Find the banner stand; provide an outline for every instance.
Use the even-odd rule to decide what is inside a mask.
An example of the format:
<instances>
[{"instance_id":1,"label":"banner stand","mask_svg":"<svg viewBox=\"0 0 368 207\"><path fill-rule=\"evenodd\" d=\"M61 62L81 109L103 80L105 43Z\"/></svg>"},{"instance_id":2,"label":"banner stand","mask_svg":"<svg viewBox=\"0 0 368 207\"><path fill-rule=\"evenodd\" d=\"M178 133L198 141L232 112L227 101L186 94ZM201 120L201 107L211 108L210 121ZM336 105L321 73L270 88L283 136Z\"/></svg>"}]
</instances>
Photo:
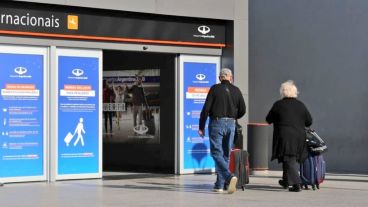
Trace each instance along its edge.
<instances>
[{"instance_id":1,"label":"banner stand","mask_svg":"<svg viewBox=\"0 0 368 207\"><path fill-rule=\"evenodd\" d=\"M220 68L220 57L212 56L201 56L181 55L179 59L179 110L179 142L178 146L179 160L179 174L190 173L195 173L214 172L214 162L210 154L209 139L207 136L203 138L198 135L200 113L206 98L208 92L211 86L218 83L218 75ZM206 126L206 134L208 135L207 128L208 123Z\"/></svg>"},{"instance_id":2,"label":"banner stand","mask_svg":"<svg viewBox=\"0 0 368 207\"><path fill-rule=\"evenodd\" d=\"M1 71L0 82L1 91L0 102L0 134L1 138L0 155L0 182L6 182L46 181L47 167L47 141L48 129L47 124L48 110L46 110L48 97L47 96L48 90L46 86L48 73L47 65L48 61L47 48L41 47L14 46L0 45L0 67Z\"/></svg>"},{"instance_id":3,"label":"banner stand","mask_svg":"<svg viewBox=\"0 0 368 207\"><path fill-rule=\"evenodd\" d=\"M54 104L50 107L57 112L52 119L56 123L55 130L54 151L53 156L54 180L76 179L97 178L102 178L102 133L101 129L102 123L102 97L102 50L62 49L56 48L55 53L56 72L53 77L58 81L53 82L54 86L52 87L57 95Z\"/></svg>"}]
</instances>

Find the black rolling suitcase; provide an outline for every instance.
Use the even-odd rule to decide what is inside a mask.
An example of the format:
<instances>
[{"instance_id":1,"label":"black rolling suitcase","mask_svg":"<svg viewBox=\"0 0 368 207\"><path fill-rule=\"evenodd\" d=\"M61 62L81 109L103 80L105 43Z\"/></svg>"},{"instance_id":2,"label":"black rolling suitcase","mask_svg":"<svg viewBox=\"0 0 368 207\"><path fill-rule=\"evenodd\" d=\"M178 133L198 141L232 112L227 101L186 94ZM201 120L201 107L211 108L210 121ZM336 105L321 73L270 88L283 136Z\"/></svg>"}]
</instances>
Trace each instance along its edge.
<instances>
[{"instance_id":1,"label":"black rolling suitcase","mask_svg":"<svg viewBox=\"0 0 368 207\"><path fill-rule=\"evenodd\" d=\"M153 135L154 137L155 133L155 125L154 121L153 110L148 107L144 110L143 111L143 119L145 123L145 124L148 128L148 130L147 134Z\"/></svg>"}]
</instances>

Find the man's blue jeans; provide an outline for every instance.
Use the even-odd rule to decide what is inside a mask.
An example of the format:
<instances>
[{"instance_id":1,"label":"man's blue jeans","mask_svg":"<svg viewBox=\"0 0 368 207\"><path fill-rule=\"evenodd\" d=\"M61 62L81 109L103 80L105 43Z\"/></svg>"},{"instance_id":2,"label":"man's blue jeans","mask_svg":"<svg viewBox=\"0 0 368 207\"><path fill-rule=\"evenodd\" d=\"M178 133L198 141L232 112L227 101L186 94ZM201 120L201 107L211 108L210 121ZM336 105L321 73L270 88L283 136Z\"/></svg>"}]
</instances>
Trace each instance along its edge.
<instances>
[{"instance_id":1,"label":"man's blue jeans","mask_svg":"<svg viewBox=\"0 0 368 207\"><path fill-rule=\"evenodd\" d=\"M218 119L210 119L208 128L209 128L210 145L211 155L213 158L215 163L215 167L217 172L217 177L215 185L215 188L222 189L225 182L229 182L232 176L231 172L229 170L229 160L231 149L233 143L235 130L235 120L227 118L220 118Z\"/></svg>"}]
</instances>

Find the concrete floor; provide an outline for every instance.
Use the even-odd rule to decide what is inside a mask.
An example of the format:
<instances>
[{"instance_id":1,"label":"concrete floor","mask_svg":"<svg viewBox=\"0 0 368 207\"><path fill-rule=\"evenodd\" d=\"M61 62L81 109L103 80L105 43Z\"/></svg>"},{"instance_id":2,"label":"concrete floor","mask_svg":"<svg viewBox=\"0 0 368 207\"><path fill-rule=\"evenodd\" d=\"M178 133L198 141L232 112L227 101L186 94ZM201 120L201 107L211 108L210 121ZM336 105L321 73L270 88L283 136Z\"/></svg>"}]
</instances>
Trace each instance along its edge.
<instances>
[{"instance_id":1,"label":"concrete floor","mask_svg":"<svg viewBox=\"0 0 368 207\"><path fill-rule=\"evenodd\" d=\"M46 207L77 207L86 206L90 207L111 206L141 206L158 207L171 206L176 207L213 206L230 207L235 206L284 207L295 206L300 207L307 206L340 207L368 206L368 175L348 175L328 174L325 182L321 185L321 189L316 191L304 190L298 193L290 192L280 188L277 183L281 172L270 172L269 176L251 176L250 183L245 191L238 191L231 195L210 192L216 175L183 175L179 176L156 174L124 173L104 173L104 180L83 180L65 181L53 183L28 183L6 184L0 188L0 207L21 207L25 206Z\"/></svg>"}]
</instances>

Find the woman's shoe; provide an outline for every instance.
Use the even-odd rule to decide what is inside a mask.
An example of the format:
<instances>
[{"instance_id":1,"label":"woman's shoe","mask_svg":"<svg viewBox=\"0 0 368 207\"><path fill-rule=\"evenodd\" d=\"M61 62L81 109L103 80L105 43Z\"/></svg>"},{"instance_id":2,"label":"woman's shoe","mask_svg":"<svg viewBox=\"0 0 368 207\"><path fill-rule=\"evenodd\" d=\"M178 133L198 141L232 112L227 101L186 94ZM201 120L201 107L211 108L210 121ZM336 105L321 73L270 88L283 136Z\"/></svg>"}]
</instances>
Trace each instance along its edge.
<instances>
[{"instance_id":1,"label":"woman's shoe","mask_svg":"<svg viewBox=\"0 0 368 207\"><path fill-rule=\"evenodd\" d=\"M293 185L290 189L289 187L289 191L292 192L300 192L301 190L301 189L300 185Z\"/></svg>"},{"instance_id":2,"label":"woman's shoe","mask_svg":"<svg viewBox=\"0 0 368 207\"><path fill-rule=\"evenodd\" d=\"M286 183L284 180L280 180L278 181L280 186L281 186L285 189L289 188L288 187L287 181Z\"/></svg>"}]
</instances>

